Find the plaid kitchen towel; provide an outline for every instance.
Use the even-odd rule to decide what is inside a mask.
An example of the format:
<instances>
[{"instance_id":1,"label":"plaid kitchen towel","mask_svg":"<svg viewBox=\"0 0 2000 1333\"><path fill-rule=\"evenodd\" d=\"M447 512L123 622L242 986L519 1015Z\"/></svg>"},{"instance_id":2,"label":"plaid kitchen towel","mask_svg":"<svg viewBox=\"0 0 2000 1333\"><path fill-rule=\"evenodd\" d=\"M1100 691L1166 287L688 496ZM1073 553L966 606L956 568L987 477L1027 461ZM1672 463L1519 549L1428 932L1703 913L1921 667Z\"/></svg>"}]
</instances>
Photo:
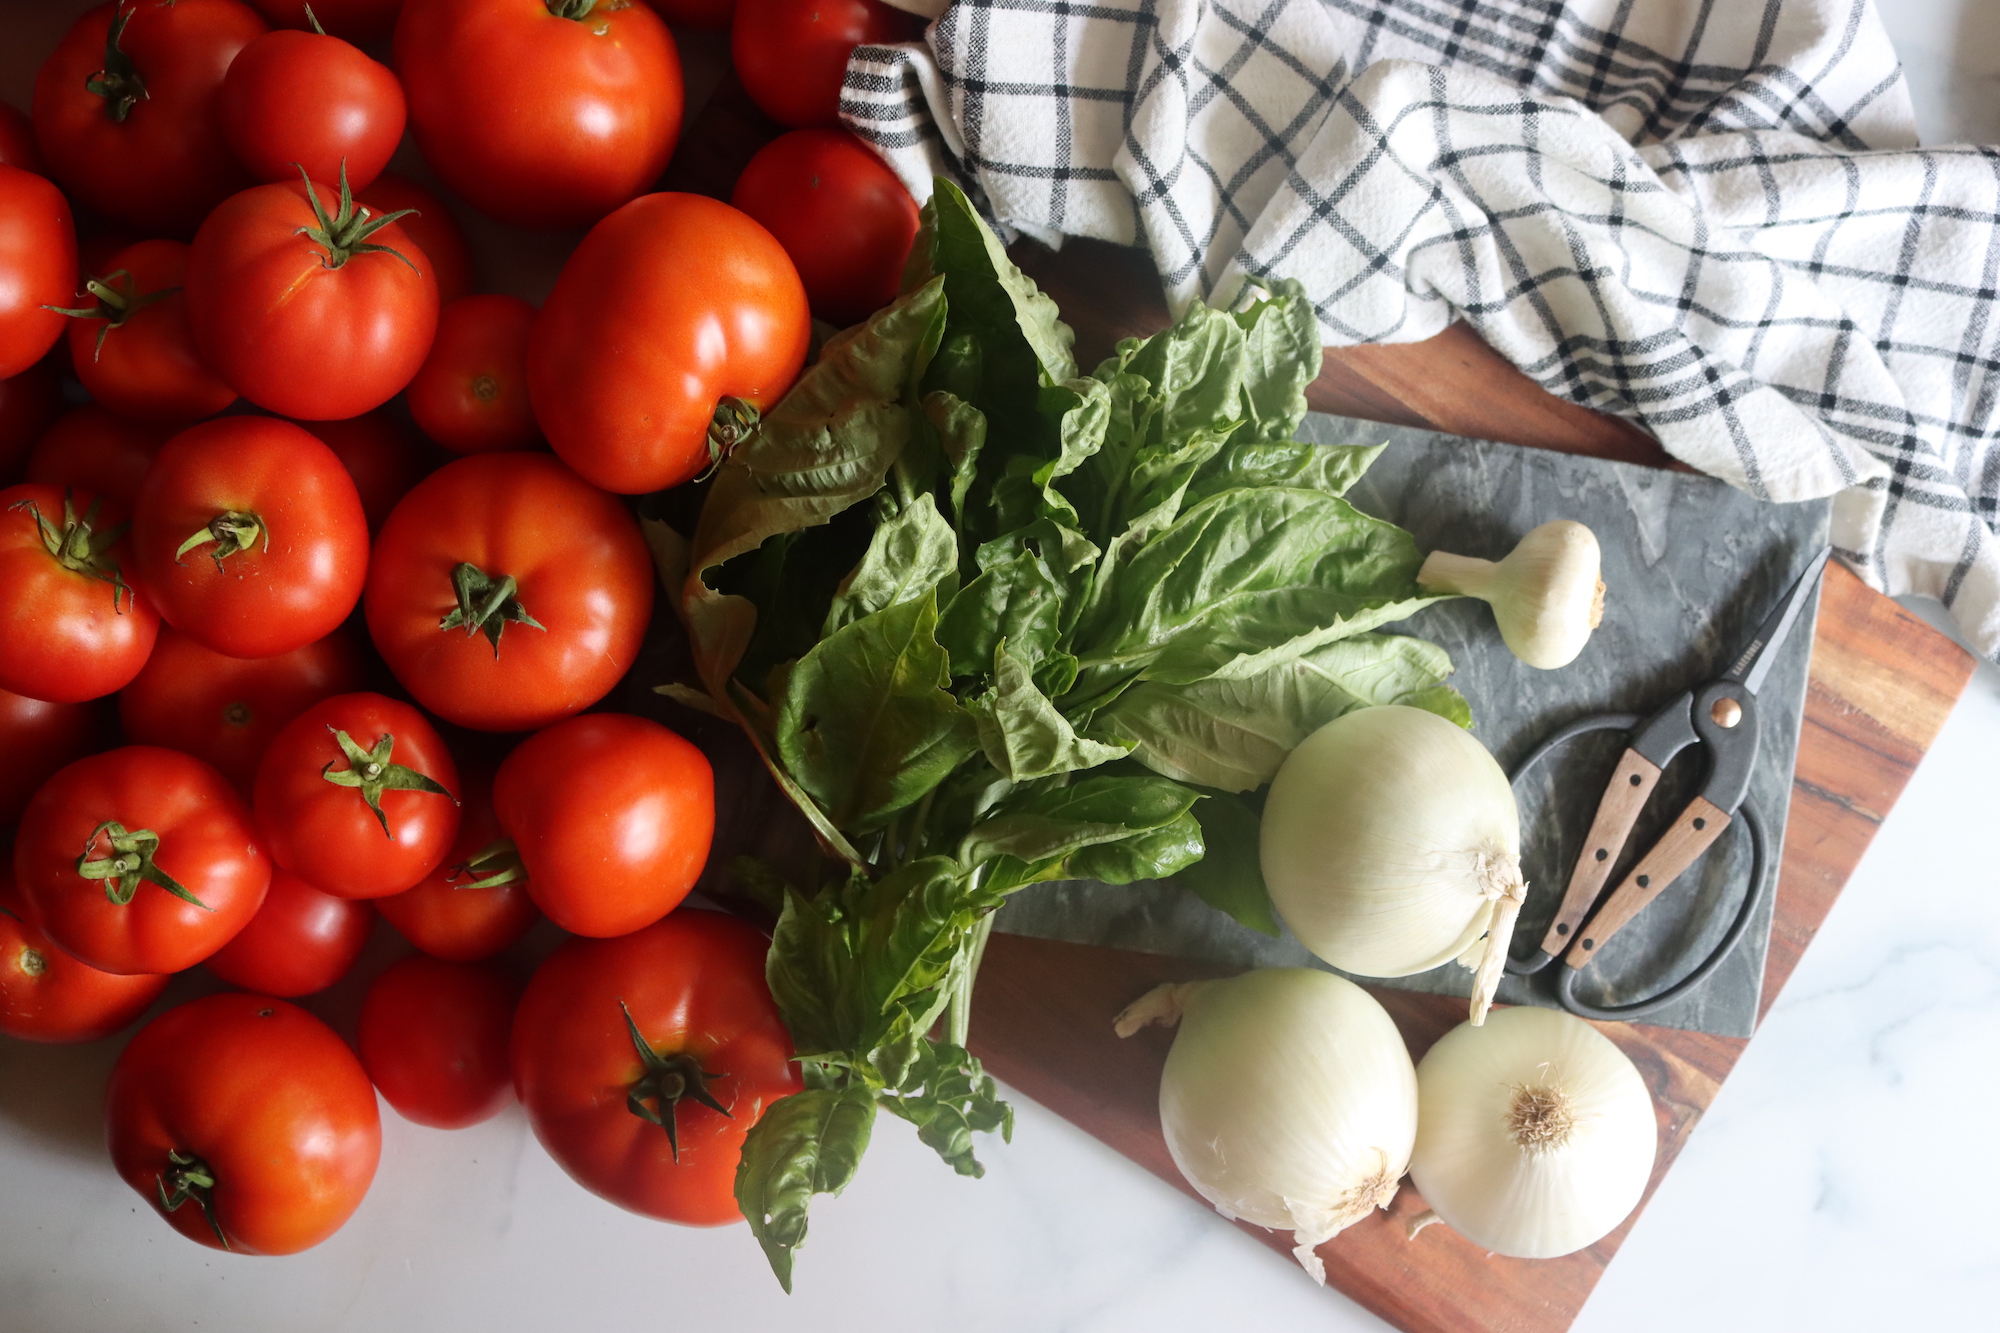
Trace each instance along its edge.
<instances>
[{"instance_id":1,"label":"plaid kitchen towel","mask_svg":"<svg viewBox=\"0 0 2000 1333\"><path fill-rule=\"evenodd\" d=\"M1899 64L1869 0L956 0L914 45L858 48L847 75L842 114L924 199L934 172L957 177L998 222L1047 239L1079 234L1149 247L1173 302L1246 300L1245 278L1298 278L1314 300L1327 343L1418 341L1461 317L1550 392L1643 422L1675 457L1761 497L1784 502L1835 495L1834 539L1844 558L1878 588L1940 597L1982 652L2000 657L2000 447L2000 151L1982 147L1919 149Z\"/></svg>"}]
</instances>

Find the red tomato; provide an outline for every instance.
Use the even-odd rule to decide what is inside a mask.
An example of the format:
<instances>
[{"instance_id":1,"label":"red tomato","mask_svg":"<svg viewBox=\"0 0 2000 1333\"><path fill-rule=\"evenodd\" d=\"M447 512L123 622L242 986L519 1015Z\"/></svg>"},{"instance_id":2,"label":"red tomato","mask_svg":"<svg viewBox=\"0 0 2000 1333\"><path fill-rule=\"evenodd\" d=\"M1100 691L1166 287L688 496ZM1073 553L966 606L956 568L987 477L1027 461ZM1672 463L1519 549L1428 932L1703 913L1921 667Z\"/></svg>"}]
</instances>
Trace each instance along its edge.
<instances>
[{"instance_id":1,"label":"red tomato","mask_svg":"<svg viewBox=\"0 0 2000 1333\"><path fill-rule=\"evenodd\" d=\"M0 830L14 825L34 792L55 772L97 746L103 718L98 707L76 703L51 703L0 690L0 754L6 757L0 765ZM0 878L7 872L0 866Z\"/></svg>"},{"instance_id":2,"label":"red tomato","mask_svg":"<svg viewBox=\"0 0 2000 1333\"><path fill-rule=\"evenodd\" d=\"M259 762L270 741L297 715L321 700L362 689L366 674L361 651L343 631L279 655L249 660L223 655L170 628L162 632L143 670L118 695L118 711L127 738L135 742L181 750L215 766L246 796L251 792Z\"/></svg>"},{"instance_id":3,"label":"red tomato","mask_svg":"<svg viewBox=\"0 0 2000 1333\"><path fill-rule=\"evenodd\" d=\"M10 105L0 102L0 163L44 176L48 173L35 140L32 124L28 116Z\"/></svg>"},{"instance_id":4,"label":"red tomato","mask_svg":"<svg viewBox=\"0 0 2000 1333\"><path fill-rule=\"evenodd\" d=\"M397 222L409 238L429 257L438 283L440 302L448 303L470 293L473 286L473 260L464 233L443 200L417 183L392 171L383 173L361 196L361 201L378 215L413 210Z\"/></svg>"},{"instance_id":5,"label":"red tomato","mask_svg":"<svg viewBox=\"0 0 2000 1333\"><path fill-rule=\"evenodd\" d=\"M534 325L529 352L529 388L536 417L555 452L586 479L608 490L638 494L680 484L699 474L738 438L720 423L754 417L782 397L802 367L812 331L805 293L783 248L764 228L725 203L690 194L660 193L637 199L595 226L571 256Z\"/></svg>"},{"instance_id":6,"label":"red tomato","mask_svg":"<svg viewBox=\"0 0 2000 1333\"><path fill-rule=\"evenodd\" d=\"M167 439L174 433L171 426L131 420L92 403L62 414L37 441L27 461L26 473L28 481L56 488L67 487L100 495L127 512L136 499L144 477Z\"/></svg>"},{"instance_id":7,"label":"red tomato","mask_svg":"<svg viewBox=\"0 0 2000 1333\"><path fill-rule=\"evenodd\" d=\"M107 1132L113 1164L119 1175L185 1237L205 1245L244 1254L291 1254L321 1243L349 1218L367 1192L380 1157L380 1122L374 1092L357 1058L331 1029L295 1004L232 991L204 997L168 1010L137 1033L114 1065L106 1093Z\"/></svg>"},{"instance_id":8,"label":"red tomato","mask_svg":"<svg viewBox=\"0 0 2000 1333\"><path fill-rule=\"evenodd\" d=\"M789 1035L764 982L767 942L754 928L719 913L688 910L620 939L571 941L548 957L530 982L516 1012L511 1045L515 1087L538 1140L575 1180L598 1195L642 1215L693 1225L722 1225L740 1218L732 1188L744 1138L770 1104L801 1089ZM633 1095L660 1119L657 1123L630 1108Z\"/></svg>"},{"instance_id":9,"label":"red tomato","mask_svg":"<svg viewBox=\"0 0 2000 1333\"><path fill-rule=\"evenodd\" d=\"M426 360L406 390L406 401L414 419L427 436L447 449L460 454L530 448L539 442L539 432L528 398L526 381L529 334L536 312L526 301L507 295L475 295L447 304L440 313L437 333Z\"/></svg>"},{"instance_id":10,"label":"red tomato","mask_svg":"<svg viewBox=\"0 0 2000 1333\"><path fill-rule=\"evenodd\" d=\"M302 30L312 27L304 11L310 5L313 19L328 33L355 43L369 42L390 35L403 0L316 0L251 0L256 7L274 26Z\"/></svg>"},{"instance_id":11,"label":"red tomato","mask_svg":"<svg viewBox=\"0 0 2000 1333\"><path fill-rule=\"evenodd\" d=\"M654 586L649 557L636 523L620 502L584 482L554 458L542 453L505 452L462 458L433 473L408 494L383 527L371 557L365 608L371 638L398 680L429 710L457 724L484 730L526 730L578 712L604 696L635 661L650 616Z\"/></svg>"},{"instance_id":12,"label":"red tomato","mask_svg":"<svg viewBox=\"0 0 2000 1333\"><path fill-rule=\"evenodd\" d=\"M189 247L176 241L152 240L122 249L86 285L86 292L70 308L91 313L71 319L68 330L69 351L79 381L101 406L124 417L155 422L186 423L217 414L236 400L237 394L204 365L194 347L181 290Z\"/></svg>"},{"instance_id":13,"label":"red tomato","mask_svg":"<svg viewBox=\"0 0 2000 1333\"><path fill-rule=\"evenodd\" d=\"M59 487L25 484L0 490L0 689L57 702L78 702L112 693L130 681L143 666L158 631L159 615L126 581L121 570L130 567L129 545L123 537L106 544L124 526L123 510L86 491L67 493Z\"/></svg>"},{"instance_id":14,"label":"red tomato","mask_svg":"<svg viewBox=\"0 0 2000 1333\"><path fill-rule=\"evenodd\" d=\"M337 184L344 168L351 189L362 190L378 177L401 140L405 119L403 89L391 71L339 37L281 29L250 42L233 61L219 94L218 109L230 147L253 177L264 182L290 181L300 175L325 184Z\"/></svg>"},{"instance_id":15,"label":"red tomato","mask_svg":"<svg viewBox=\"0 0 2000 1333\"><path fill-rule=\"evenodd\" d=\"M908 14L876 0L739 0L733 18L731 48L734 67L746 91L766 115L791 128L838 124L841 89L851 53L857 45L894 43L912 38L917 25Z\"/></svg>"},{"instance_id":16,"label":"red tomato","mask_svg":"<svg viewBox=\"0 0 2000 1333\"><path fill-rule=\"evenodd\" d=\"M46 360L11 378L0 380L0 484L10 484L19 479L31 447L61 410L61 391L57 377Z\"/></svg>"},{"instance_id":17,"label":"red tomato","mask_svg":"<svg viewBox=\"0 0 2000 1333\"><path fill-rule=\"evenodd\" d=\"M801 129L785 134L764 147L741 172L730 202L771 231L792 258L816 315L840 326L855 324L893 301L899 293L902 271L919 225L919 207L894 172L853 134L843 129Z\"/></svg>"},{"instance_id":18,"label":"red tomato","mask_svg":"<svg viewBox=\"0 0 2000 1333\"><path fill-rule=\"evenodd\" d=\"M550 228L585 226L649 188L664 170L679 135L683 109L682 67L667 26L645 5L596 2L572 19L544 0L407 0L395 32L394 63L408 93L410 126L427 162L445 184L485 214L516 225Z\"/></svg>"},{"instance_id":19,"label":"red tomato","mask_svg":"<svg viewBox=\"0 0 2000 1333\"><path fill-rule=\"evenodd\" d=\"M109 1036L130 1024L159 996L171 978L156 974L122 976L91 968L60 950L38 929L9 915L0 914L0 1034L21 1040L56 1043L87 1042ZM9 873L0 867L0 879Z\"/></svg>"},{"instance_id":20,"label":"red tomato","mask_svg":"<svg viewBox=\"0 0 2000 1333\"><path fill-rule=\"evenodd\" d=\"M737 0L646 0L649 6L671 26L713 30L723 30L729 28Z\"/></svg>"},{"instance_id":21,"label":"red tomato","mask_svg":"<svg viewBox=\"0 0 2000 1333\"><path fill-rule=\"evenodd\" d=\"M494 809L528 873L528 893L557 925L575 934L607 938L640 929L674 909L690 891L705 866L714 830L714 785L711 765L699 749L666 727L630 714L600 713L573 718L532 735L507 756L495 780Z\"/></svg>"},{"instance_id":22,"label":"red tomato","mask_svg":"<svg viewBox=\"0 0 2000 1333\"><path fill-rule=\"evenodd\" d=\"M376 915L368 903L328 895L279 868L272 873L269 892L254 918L232 939L204 962L209 972L231 985L261 994L292 998L318 992L340 980L353 968L366 944Z\"/></svg>"},{"instance_id":23,"label":"red tomato","mask_svg":"<svg viewBox=\"0 0 2000 1333\"><path fill-rule=\"evenodd\" d=\"M236 0L136 0L100 6L80 17L39 70L34 88L33 119L39 146L56 179L78 203L148 235L186 236L212 207L248 181L225 142L215 113L214 98L236 53L268 28L256 12Z\"/></svg>"},{"instance_id":24,"label":"red tomato","mask_svg":"<svg viewBox=\"0 0 2000 1333\"><path fill-rule=\"evenodd\" d=\"M507 974L489 966L451 962L416 954L393 963L371 986L361 1011L358 1046L363 1065L380 1092L404 1118L421 1125L449 1129L467 1127L493 1117L513 1099L509 1060L509 1038L517 994Z\"/></svg>"},{"instance_id":25,"label":"red tomato","mask_svg":"<svg viewBox=\"0 0 2000 1333\"><path fill-rule=\"evenodd\" d=\"M195 965L227 943L255 914L267 891L271 866L253 832L249 809L218 771L190 756L153 746L128 746L75 760L42 785L23 814L13 855L16 884L35 921L61 948L93 967L120 974L176 972Z\"/></svg>"},{"instance_id":26,"label":"red tomato","mask_svg":"<svg viewBox=\"0 0 2000 1333\"><path fill-rule=\"evenodd\" d=\"M433 338L438 308L436 281L424 254L394 222L370 215L343 192L297 181L253 187L228 199L209 216L195 237L187 269L186 300L195 340L206 362L246 399L281 415L307 420L345 419L378 406L403 388L418 369Z\"/></svg>"},{"instance_id":27,"label":"red tomato","mask_svg":"<svg viewBox=\"0 0 2000 1333\"><path fill-rule=\"evenodd\" d=\"M256 821L275 862L324 891L346 898L378 898L413 887L439 864L459 831L458 772L441 738L416 709L378 694L362 692L336 696L316 704L289 723L267 748L255 782Z\"/></svg>"},{"instance_id":28,"label":"red tomato","mask_svg":"<svg viewBox=\"0 0 2000 1333\"><path fill-rule=\"evenodd\" d=\"M77 273L76 237L69 204L47 178L10 166L0 165L0 380L20 375L41 360L62 334L65 318L59 309L72 303Z\"/></svg>"},{"instance_id":29,"label":"red tomato","mask_svg":"<svg viewBox=\"0 0 2000 1333\"><path fill-rule=\"evenodd\" d=\"M491 957L519 940L542 914L526 889L526 874L513 847L506 839L492 808L491 774L471 767L462 773L461 818L458 836L441 864L413 889L374 901L378 910L410 943L433 957L459 962L476 962Z\"/></svg>"},{"instance_id":30,"label":"red tomato","mask_svg":"<svg viewBox=\"0 0 2000 1333\"><path fill-rule=\"evenodd\" d=\"M434 465L430 450L385 409L377 409L349 419L300 423L335 453L355 484L372 539L397 503Z\"/></svg>"},{"instance_id":31,"label":"red tomato","mask_svg":"<svg viewBox=\"0 0 2000 1333\"><path fill-rule=\"evenodd\" d=\"M338 458L309 432L291 423L263 417L230 416L187 429L168 442L148 472L134 509L133 542L140 583L168 623L218 652L247 659L285 653L331 634L353 610L365 581L368 545L366 519L354 484Z\"/></svg>"}]
</instances>

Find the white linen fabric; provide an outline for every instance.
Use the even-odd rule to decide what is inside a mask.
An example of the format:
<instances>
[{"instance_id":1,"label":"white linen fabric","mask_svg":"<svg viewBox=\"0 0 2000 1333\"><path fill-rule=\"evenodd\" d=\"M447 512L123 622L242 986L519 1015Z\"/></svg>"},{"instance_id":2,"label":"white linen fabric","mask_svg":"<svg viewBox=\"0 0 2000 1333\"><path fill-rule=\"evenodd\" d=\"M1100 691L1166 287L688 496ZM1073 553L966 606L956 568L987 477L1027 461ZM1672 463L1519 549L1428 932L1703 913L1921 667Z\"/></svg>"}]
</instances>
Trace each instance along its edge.
<instances>
[{"instance_id":1,"label":"white linen fabric","mask_svg":"<svg viewBox=\"0 0 2000 1333\"><path fill-rule=\"evenodd\" d=\"M2000 151L1984 147L1919 149L1899 63L1869 0L956 0L915 44L857 48L847 73L842 116L926 199L934 172L954 176L998 223L1052 241L1075 234L1148 247L1172 301L1246 302L1246 279L1298 278L1314 301L1327 344L1415 341L1461 317L1551 393L1643 423L1675 457L1767 500L1798 501L1832 495L1838 553L1875 587L1939 597L1981 652L2000 657L2000 446Z\"/></svg>"}]
</instances>

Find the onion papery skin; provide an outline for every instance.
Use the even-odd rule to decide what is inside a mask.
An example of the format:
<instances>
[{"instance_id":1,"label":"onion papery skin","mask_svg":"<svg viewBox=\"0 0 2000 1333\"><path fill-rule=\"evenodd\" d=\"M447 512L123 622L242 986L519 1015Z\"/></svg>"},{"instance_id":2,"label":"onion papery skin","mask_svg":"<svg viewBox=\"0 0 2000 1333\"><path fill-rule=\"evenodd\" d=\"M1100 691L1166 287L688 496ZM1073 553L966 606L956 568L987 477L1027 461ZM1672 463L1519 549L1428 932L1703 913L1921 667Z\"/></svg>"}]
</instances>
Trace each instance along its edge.
<instances>
[{"instance_id":1,"label":"onion papery skin","mask_svg":"<svg viewBox=\"0 0 2000 1333\"><path fill-rule=\"evenodd\" d=\"M1493 905L1484 874L1519 877L1519 815L1513 793L1499 764L1469 732L1433 713L1399 704L1357 709L1320 728L1294 750L1273 779L1262 817L1261 863L1273 904L1287 926L1315 956L1344 971L1370 977L1395 977L1425 971L1457 958L1487 930Z\"/></svg>"},{"instance_id":2,"label":"onion papery skin","mask_svg":"<svg viewBox=\"0 0 2000 1333\"><path fill-rule=\"evenodd\" d=\"M1420 1113L1411 1177L1432 1211L1469 1241L1495 1254L1519 1258L1553 1258L1586 1247L1612 1231L1638 1205L1652 1173L1659 1134L1651 1096L1632 1061L1593 1026L1561 1010L1519 1007L1493 1011L1481 1027L1463 1023L1434 1044L1418 1069ZM1563 1146L1537 1153L1517 1145L1509 1120L1519 1088L1559 1088L1574 1116L1574 1130Z\"/></svg>"},{"instance_id":3,"label":"onion papery skin","mask_svg":"<svg viewBox=\"0 0 2000 1333\"><path fill-rule=\"evenodd\" d=\"M1417 1128L1416 1075L1402 1038L1382 1005L1349 980L1312 969L1267 969L1188 987L1178 1033L1161 1077L1160 1112L1169 1153L1190 1184L1225 1216L1296 1233L1298 1259L1318 1281L1325 1280L1313 1247L1390 1199L1408 1163Z\"/></svg>"}]
</instances>

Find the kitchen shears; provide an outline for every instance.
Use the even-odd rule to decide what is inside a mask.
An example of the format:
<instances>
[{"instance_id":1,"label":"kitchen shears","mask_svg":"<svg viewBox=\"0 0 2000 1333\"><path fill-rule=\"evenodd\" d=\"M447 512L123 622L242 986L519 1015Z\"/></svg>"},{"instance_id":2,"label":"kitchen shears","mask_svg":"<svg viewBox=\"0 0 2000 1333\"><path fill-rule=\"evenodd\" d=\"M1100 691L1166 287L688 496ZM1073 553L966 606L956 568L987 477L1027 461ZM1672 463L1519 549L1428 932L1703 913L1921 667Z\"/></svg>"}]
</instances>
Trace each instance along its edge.
<instances>
[{"instance_id":1,"label":"kitchen shears","mask_svg":"<svg viewBox=\"0 0 2000 1333\"><path fill-rule=\"evenodd\" d=\"M1760 747L1755 697L1818 585L1832 548L1821 548L1721 676L1687 690L1650 716L1603 713L1574 721L1548 736L1509 776L1515 786L1553 750L1582 734L1616 729L1632 735L1601 800L1557 912L1537 951L1526 959L1509 957L1506 970L1517 975L1535 974L1560 959L1555 995L1564 1008L1588 1019L1627 1020L1661 1009L1706 981L1736 948L1771 888L1764 824L1745 799ZM1741 823L1750 842L1751 878L1733 922L1711 954L1687 976L1645 999L1613 1007L1589 1004L1574 993L1579 975L1611 938L1679 878L1732 825ZM1599 894L1667 764L1694 744L1704 748L1709 768L1702 788L1600 906Z\"/></svg>"}]
</instances>

